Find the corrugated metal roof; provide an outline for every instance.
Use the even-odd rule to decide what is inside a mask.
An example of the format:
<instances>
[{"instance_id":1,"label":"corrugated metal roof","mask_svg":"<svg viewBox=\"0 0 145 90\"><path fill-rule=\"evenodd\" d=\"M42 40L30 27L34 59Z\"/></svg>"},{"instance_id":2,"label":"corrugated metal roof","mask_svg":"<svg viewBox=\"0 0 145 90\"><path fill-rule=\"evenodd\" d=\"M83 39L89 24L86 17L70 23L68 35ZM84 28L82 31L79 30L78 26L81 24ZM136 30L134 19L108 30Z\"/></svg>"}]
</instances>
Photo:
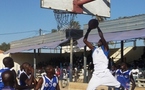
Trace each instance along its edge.
<instances>
[{"instance_id":1,"label":"corrugated metal roof","mask_svg":"<svg viewBox=\"0 0 145 90\"><path fill-rule=\"evenodd\" d=\"M99 23L99 27L100 27L103 33L109 32L124 31L129 30L133 30L138 29L145 28L145 14L141 14L143 15L138 15L129 17L119 18L121 19L110 20L104 21ZM86 33L88 26L89 25L84 25L84 35ZM94 30L89 34L97 34L97 32L98 31Z\"/></svg>"},{"instance_id":2,"label":"corrugated metal roof","mask_svg":"<svg viewBox=\"0 0 145 90\"><path fill-rule=\"evenodd\" d=\"M145 28L145 14L141 15L139 15L128 17L123 18L119 19L104 21L105 22L100 22L99 26L101 29L103 33L111 32L122 31L133 30L138 29ZM14 41L10 43L11 47L10 45L11 49L13 48L16 48L28 46L38 45L50 42L50 43L56 41L61 40L65 40L66 38L66 31L58 31L58 32L46 34L46 35L31 37L32 38L27 38L20 40ZM84 25L84 28L83 32L85 35L85 33L87 29L87 25ZM97 32L98 31L94 30L89 34L97 34ZM77 35L76 33L75 35Z\"/></svg>"},{"instance_id":3,"label":"corrugated metal roof","mask_svg":"<svg viewBox=\"0 0 145 90\"><path fill-rule=\"evenodd\" d=\"M68 29L64 31L53 32L55 33L50 33L45 35L37 36L29 38L27 38L11 42L10 45L10 47L11 49L16 48L23 47L32 46L48 43L52 43L56 41L60 41L70 38L68 37L73 37L74 39L78 39L82 37L83 35L83 30L72 29Z\"/></svg>"},{"instance_id":4,"label":"corrugated metal roof","mask_svg":"<svg viewBox=\"0 0 145 90\"><path fill-rule=\"evenodd\" d=\"M123 31L111 32L105 33L103 34L105 39L106 39L107 42L112 41L118 41L131 39L144 38L145 38L145 28L143 29L137 30L133 30ZM97 43L99 41L100 37L98 34L92 34L88 36L88 41L93 43ZM76 42L78 42L78 46L81 47L85 46L84 42L83 41L83 37Z\"/></svg>"}]
</instances>

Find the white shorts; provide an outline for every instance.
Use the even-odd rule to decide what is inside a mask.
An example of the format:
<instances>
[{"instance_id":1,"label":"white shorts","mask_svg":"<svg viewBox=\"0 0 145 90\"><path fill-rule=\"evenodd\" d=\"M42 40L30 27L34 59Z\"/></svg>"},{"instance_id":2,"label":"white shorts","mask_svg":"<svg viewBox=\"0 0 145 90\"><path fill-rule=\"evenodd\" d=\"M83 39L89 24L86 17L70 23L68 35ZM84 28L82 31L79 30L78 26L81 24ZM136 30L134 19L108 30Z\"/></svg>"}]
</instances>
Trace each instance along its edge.
<instances>
[{"instance_id":1,"label":"white shorts","mask_svg":"<svg viewBox=\"0 0 145 90\"><path fill-rule=\"evenodd\" d=\"M117 80L111 73L109 70L104 70L106 71L95 73L93 73L92 77L89 82L87 89L88 90L95 90L98 86L103 85L109 86L113 86L117 88L121 87L120 86L120 84Z\"/></svg>"}]
</instances>

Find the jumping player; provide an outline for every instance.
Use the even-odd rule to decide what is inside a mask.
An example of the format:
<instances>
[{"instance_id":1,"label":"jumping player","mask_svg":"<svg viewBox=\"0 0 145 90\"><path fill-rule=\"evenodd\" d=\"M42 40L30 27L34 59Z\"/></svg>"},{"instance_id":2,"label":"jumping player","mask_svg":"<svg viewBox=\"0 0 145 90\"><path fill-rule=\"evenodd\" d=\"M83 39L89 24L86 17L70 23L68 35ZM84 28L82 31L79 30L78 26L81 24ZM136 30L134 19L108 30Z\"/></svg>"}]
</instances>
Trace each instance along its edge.
<instances>
[{"instance_id":1,"label":"jumping player","mask_svg":"<svg viewBox=\"0 0 145 90\"><path fill-rule=\"evenodd\" d=\"M117 79L121 84L122 87L123 85L124 90L130 90L134 90L136 86L135 83L135 82L132 75L131 70L128 70L127 65L127 64L123 62L121 65L121 69L117 69L116 72L115 76ZM132 87L130 87L130 82L132 82ZM130 89L130 88L131 88L132 89Z\"/></svg>"},{"instance_id":2,"label":"jumping player","mask_svg":"<svg viewBox=\"0 0 145 90\"><path fill-rule=\"evenodd\" d=\"M42 78L40 78L36 86L35 90L39 90L41 87L41 90L60 90L59 84L58 77L54 75L55 73L55 72L54 68L50 65L46 66L45 69L46 75L42 75Z\"/></svg>"},{"instance_id":3,"label":"jumping player","mask_svg":"<svg viewBox=\"0 0 145 90\"><path fill-rule=\"evenodd\" d=\"M88 24L88 29L85 35L83 40L86 45L87 46L91 49L93 53L92 52L92 56L94 67L94 72L93 72L91 80L90 80L88 85L87 90L96 90L97 87L101 85L114 86L117 88L119 88L120 86L120 84L111 73L108 68L108 63L109 47L105 39L101 30L98 25L98 23L99 25L98 20L94 19L91 19ZM87 39L88 39L88 36L91 30L94 29L96 28L98 29L98 33L101 39L100 39L98 43L98 47L93 46ZM117 90L119 89L115 89Z\"/></svg>"}]
</instances>

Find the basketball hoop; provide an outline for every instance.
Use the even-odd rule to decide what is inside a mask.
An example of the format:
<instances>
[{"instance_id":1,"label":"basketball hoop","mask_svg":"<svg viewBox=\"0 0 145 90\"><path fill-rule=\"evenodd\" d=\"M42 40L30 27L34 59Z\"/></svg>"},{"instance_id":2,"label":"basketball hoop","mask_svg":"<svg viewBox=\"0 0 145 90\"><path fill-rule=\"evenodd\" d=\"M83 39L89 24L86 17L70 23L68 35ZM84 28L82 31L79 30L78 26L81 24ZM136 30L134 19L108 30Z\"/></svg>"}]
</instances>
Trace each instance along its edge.
<instances>
[{"instance_id":1,"label":"basketball hoop","mask_svg":"<svg viewBox=\"0 0 145 90\"><path fill-rule=\"evenodd\" d=\"M54 15L57 22L57 29L59 30L66 29L70 28L70 24L73 20L74 22L75 16L76 18L76 13L69 12L60 10L54 10Z\"/></svg>"}]
</instances>

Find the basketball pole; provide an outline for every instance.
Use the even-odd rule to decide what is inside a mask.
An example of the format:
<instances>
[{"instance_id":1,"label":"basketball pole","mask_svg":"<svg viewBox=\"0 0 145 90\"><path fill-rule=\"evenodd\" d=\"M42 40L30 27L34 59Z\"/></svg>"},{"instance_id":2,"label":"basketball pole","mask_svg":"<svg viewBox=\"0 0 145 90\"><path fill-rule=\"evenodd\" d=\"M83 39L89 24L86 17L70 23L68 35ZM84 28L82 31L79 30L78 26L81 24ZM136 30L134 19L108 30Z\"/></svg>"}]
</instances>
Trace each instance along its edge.
<instances>
[{"instance_id":1,"label":"basketball pole","mask_svg":"<svg viewBox=\"0 0 145 90\"><path fill-rule=\"evenodd\" d=\"M70 77L70 82L72 82L72 76L73 64L73 38L71 36L70 41L70 74L69 79Z\"/></svg>"},{"instance_id":2,"label":"basketball pole","mask_svg":"<svg viewBox=\"0 0 145 90\"><path fill-rule=\"evenodd\" d=\"M87 83L86 74L87 76L86 72L87 74L86 64L87 66L87 62L86 49L88 47L84 46L84 78L83 82L86 83Z\"/></svg>"},{"instance_id":3,"label":"basketball pole","mask_svg":"<svg viewBox=\"0 0 145 90\"><path fill-rule=\"evenodd\" d=\"M36 49L34 49L34 62L33 60L34 66L33 65L34 70L34 77L36 77Z\"/></svg>"}]
</instances>

